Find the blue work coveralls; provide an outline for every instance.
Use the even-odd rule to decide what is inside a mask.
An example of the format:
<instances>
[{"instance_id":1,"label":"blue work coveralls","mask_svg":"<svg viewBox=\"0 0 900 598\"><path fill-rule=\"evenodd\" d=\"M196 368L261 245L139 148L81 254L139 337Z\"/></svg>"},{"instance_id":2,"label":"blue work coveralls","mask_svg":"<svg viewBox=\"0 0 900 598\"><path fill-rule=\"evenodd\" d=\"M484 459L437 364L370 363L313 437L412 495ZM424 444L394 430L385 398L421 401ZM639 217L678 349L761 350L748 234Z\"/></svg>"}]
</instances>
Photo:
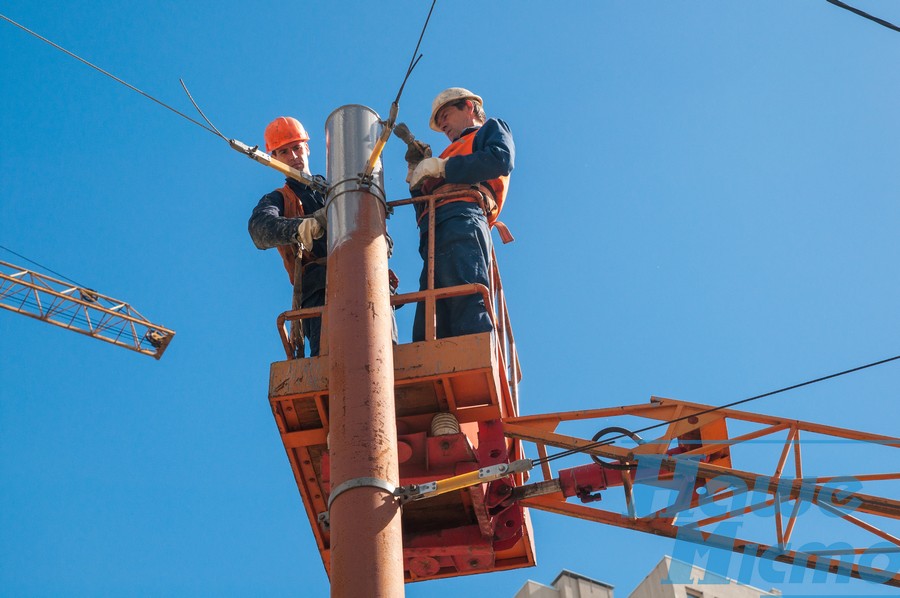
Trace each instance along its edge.
<instances>
[{"instance_id":1,"label":"blue work coveralls","mask_svg":"<svg viewBox=\"0 0 900 598\"><path fill-rule=\"evenodd\" d=\"M264 195L253 210L248 223L248 231L256 247L261 250L296 243L296 233L302 218L285 218L284 197L279 189ZM302 285L301 308L324 306L326 291L326 264L311 263L304 268ZM294 193L300 198L306 218L325 205L325 198L322 193L289 177L286 181ZM318 356L320 347L321 318L308 318L303 321L303 332L310 345L310 356ZM314 240L312 252L318 259L327 255L327 238L324 234L320 239Z\"/></svg>"},{"instance_id":2,"label":"blue work coveralls","mask_svg":"<svg viewBox=\"0 0 900 598\"><path fill-rule=\"evenodd\" d=\"M489 288L491 248L490 230L485 214L478 204L461 201L448 203L435 209L435 289L473 283L482 284ZM477 184L510 174L514 167L515 147L510 129L504 121L490 118L478 129L473 142L471 154L454 156L447 159L443 184ZM477 294L439 300L436 305L437 339L493 330L482 296ZM426 204L416 204L420 233L419 253L424 262L420 280L420 290L427 289L427 264L429 213L422 214ZM425 304L418 302L413 327L413 342L425 339ZM463 131L462 135L472 132L474 127Z\"/></svg>"}]
</instances>

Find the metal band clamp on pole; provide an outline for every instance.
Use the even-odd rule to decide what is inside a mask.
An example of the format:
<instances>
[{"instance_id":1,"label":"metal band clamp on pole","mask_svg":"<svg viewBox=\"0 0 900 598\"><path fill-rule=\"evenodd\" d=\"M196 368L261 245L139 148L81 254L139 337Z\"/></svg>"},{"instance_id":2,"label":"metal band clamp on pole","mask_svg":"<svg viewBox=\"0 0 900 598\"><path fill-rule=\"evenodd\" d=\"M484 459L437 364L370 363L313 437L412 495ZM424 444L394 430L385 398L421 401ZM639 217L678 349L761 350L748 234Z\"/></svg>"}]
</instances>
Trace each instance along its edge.
<instances>
[{"instance_id":1,"label":"metal band clamp on pole","mask_svg":"<svg viewBox=\"0 0 900 598\"><path fill-rule=\"evenodd\" d=\"M396 486L388 481L376 478L368 477L361 477L348 480L340 484L331 491L328 502L328 508L330 509L333 502L339 495L351 489L361 487L373 487L381 489L393 496L396 491Z\"/></svg>"},{"instance_id":2,"label":"metal band clamp on pole","mask_svg":"<svg viewBox=\"0 0 900 598\"><path fill-rule=\"evenodd\" d=\"M331 203L344 194L358 192L364 192L370 194L384 206L385 214L393 214L393 209L387 202L384 189L377 183L373 181L364 184L357 178L349 178L343 180L334 182L329 188L325 206L326 214L331 204Z\"/></svg>"}]
</instances>

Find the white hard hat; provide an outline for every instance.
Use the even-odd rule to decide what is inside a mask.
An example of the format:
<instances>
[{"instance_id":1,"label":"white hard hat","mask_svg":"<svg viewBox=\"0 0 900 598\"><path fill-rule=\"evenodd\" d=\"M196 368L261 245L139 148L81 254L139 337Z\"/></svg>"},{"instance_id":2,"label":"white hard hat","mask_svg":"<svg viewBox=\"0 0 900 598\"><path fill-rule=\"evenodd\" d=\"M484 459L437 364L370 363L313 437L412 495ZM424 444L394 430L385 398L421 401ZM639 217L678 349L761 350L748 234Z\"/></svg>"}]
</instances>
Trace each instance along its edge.
<instances>
[{"instance_id":1,"label":"white hard hat","mask_svg":"<svg viewBox=\"0 0 900 598\"><path fill-rule=\"evenodd\" d=\"M453 87L445 90L438 94L433 101L431 115L429 124L431 129L440 133L440 129L436 123L436 117L441 108L447 104L460 100L471 100L483 108L483 101L481 97L464 88L457 87Z\"/></svg>"}]
</instances>

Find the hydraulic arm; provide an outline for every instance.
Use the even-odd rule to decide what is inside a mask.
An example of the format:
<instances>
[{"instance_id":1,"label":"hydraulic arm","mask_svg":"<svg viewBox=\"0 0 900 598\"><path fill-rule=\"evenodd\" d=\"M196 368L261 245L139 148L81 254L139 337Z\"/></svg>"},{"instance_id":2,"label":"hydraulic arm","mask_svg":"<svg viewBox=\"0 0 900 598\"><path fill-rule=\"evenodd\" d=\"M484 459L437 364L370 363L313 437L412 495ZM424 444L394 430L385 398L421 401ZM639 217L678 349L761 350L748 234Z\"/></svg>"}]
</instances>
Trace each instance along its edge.
<instances>
[{"instance_id":1,"label":"hydraulic arm","mask_svg":"<svg viewBox=\"0 0 900 598\"><path fill-rule=\"evenodd\" d=\"M816 449L830 455L857 449L872 456L858 464L897 463L892 450L900 447L898 438L667 399L652 398L651 404L504 419L505 436L535 444L544 480L514 488L508 500L520 505L731 551L754 558L764 558L900 587L897 563L900 546L896 528L900 515L900 501L862 491L874 485L880 489L900 479L900 472L860 471L849 473L830 471L811 476L811 455ZM557 433L559 424L595 419L608 420L616 415L662 420L663 435L628 448ZM802 514L815 509L845 522L848 529L836 537L823 537L824 528L806 525ZM552 472L547 449L562 449L565 455L584 453L596 462ZM737 458L757 466L770 456L774 461L766 473L734 468L731 461ZM610 495L619 508L600 509L601 491L622 486L624 496ZM728 424L742 429L740 436L728 437ZM839 459L815 459L818 468ZM745 525L748 514L764 525ZM871 565L889 560L885 570ZM793 476L785 470L792 464ZM577 497L581 504L567 501ZM752 529L753 537L742 531Z\"/></svg>"}]
</instances>

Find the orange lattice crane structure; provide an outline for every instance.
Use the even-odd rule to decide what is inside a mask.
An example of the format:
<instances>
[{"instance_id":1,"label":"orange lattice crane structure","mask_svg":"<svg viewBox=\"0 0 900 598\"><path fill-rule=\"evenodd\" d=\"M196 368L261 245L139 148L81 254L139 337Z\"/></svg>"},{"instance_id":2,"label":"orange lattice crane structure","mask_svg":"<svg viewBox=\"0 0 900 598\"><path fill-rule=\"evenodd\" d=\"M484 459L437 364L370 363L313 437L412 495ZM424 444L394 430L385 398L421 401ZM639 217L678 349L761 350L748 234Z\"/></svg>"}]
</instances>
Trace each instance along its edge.
<instances>
[{"instance_id":1,"label":"orange lattice crane structure","mask_svg":"<svg viewBox=\"0 0 900 598\"><path fill-rule=\"evenodd\" d=\"M100 294L93 290L59 280L0 260L0 308L29 317L146 355L160 359L174 336L175 331L150 322L128 303Z\"/></svg>"},{"instance_id":2,"label":"orange lattice crane structure","mask_svg":"<svg viewBox=\"0 0 900 598\"><path fill-rule=\"evenodd\" d=\"M900 447L900 439L658 397L647 404L541 415L521 416L518 405L519 361L496 256L492 258L490 287L474 284L434 289L434 219L429 219L426 290L390 296L386 287L384 212L420 201L432 207L454 194L480 200L472 189L387 202L383 196L380 164L368 181L360 178L381 123L369 108L347 105L333 113L325 127L329 150L329 180L341 183L329 190L329 284L326 306L287 311L276 319L286 358L271 365L268 397L334 596L401 596L404 583L532 566L537 561L529 509L538 509L800 566L900 586L900 573L873 567L870 556L900 553L900 538L883 528L900 520L900 502L840 485L846 482L897 482L900 472L813 472L803 458L803 444L830 439L890 452ZM792 548L801 510L814 505L877 541L874 547L865 544ZM493 331L441 339L436 336L436 301L466 294L481 294L493 324ZM390 306L424 302L426 330L424 341L392 345L387 330ZM299 360L286 325L321 316L323 332L319 356ZM752 537L719 534L715 525L769 509L774 525ZM756 467L762 440L778 448L770 468ZM553 471L550 462L563 457L582 457L583 464ZM588 439L559 429L566 426L599 431ZM641 500L640 488L665 490L652 501ZM738 456L747 446L752 457L742 466ZM601 499L614 503L618 495L620 508L601 508ZM526 445L533 445L537 459L526 458Z\"/></svg>"}]
</instances>

